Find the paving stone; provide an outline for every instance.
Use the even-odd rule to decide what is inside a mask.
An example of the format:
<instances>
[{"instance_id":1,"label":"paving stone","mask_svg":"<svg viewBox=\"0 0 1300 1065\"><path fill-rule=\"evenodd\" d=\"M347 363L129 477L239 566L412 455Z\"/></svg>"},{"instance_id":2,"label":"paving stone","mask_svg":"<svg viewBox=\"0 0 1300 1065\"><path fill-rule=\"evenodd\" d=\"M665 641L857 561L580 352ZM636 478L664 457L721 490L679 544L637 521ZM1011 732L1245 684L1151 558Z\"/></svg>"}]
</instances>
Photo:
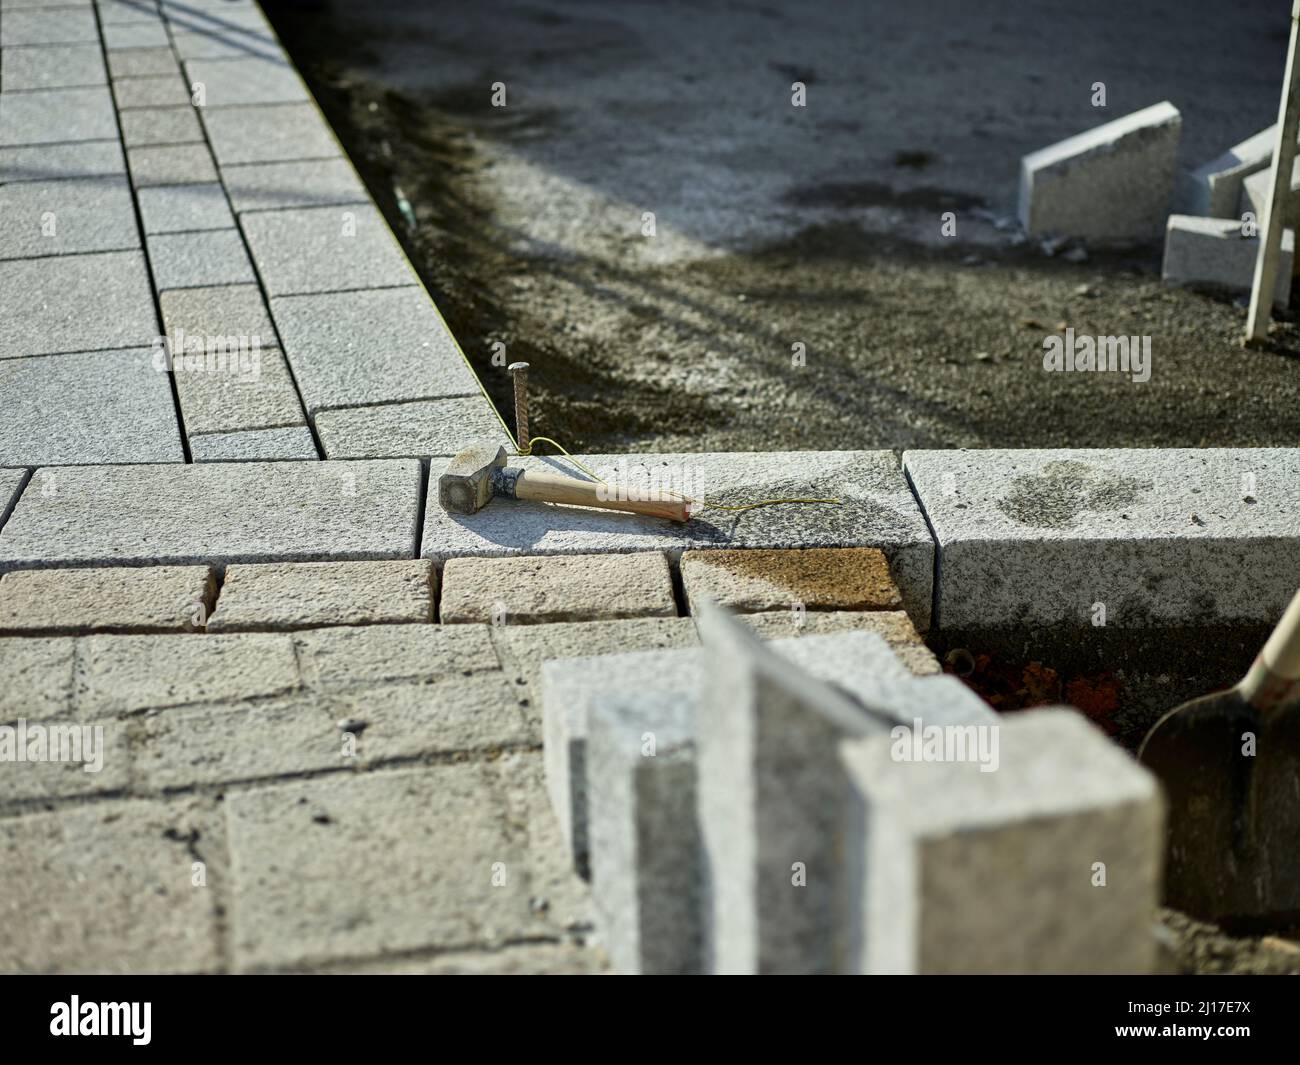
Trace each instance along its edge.
<instances>
[{"instance_id":1,"label":"paving stone","mask_svg":"<svg viewBox=\"0 0 1300 1065\"><path fill-rule=\"evenodd\" d=\"M402 624L341 627L295 632L292 637L302 665L304 682L320 690L331 691L411 680L427 681L446 676L498 670L498 661L485 626L431 626Z\"/></svg>"},{"instance_id":2,"label":"paving stone","mask_svg":"<svg viewBox=\"0 0 1300 1065\"><path fill-rule=\"evenodd\" d=\"M91 0L0 0L0 12L22 9L33 9L54 8L89 7Z\"/></svg>"},{"instance_id":3,"label":"paving stone","mask_svg":"<svg viewBox=\"0 0 1300 1065\"><path fill-rule=\"evenodd\" d=\"M174 32L172 39L177 52L183 60L202 59L231 59L254 58L264 61L272 61L282 64L287 62L287 56L269 33L255 33L242 29L230 30L218 29L199 32Z\"/></svg>"},{"instance_id":4,"label":"paving stone","mask_svg":"<svg viewBox=\"0 0 1300 1065\"><path fill-rule=\"evenodd\" d=\"M238 230L231 229L177 234L151 234L146 238L156 286L161 290L254 282L256 278Z\"/></svg>"},{"instance_id":5,"label":"paving stone","mask_svg":"<svg viewBox=\"0 0 1300 1065\"><path fill-rule=\"evenodd\" d=\"M3 48L0 58L0 86L6 92L26 90L92 86L106 84L107 80L102 53L97 43L36 47Z\"/></svg>"},{"instance_id":6,"label":"paving stone","mask_svg":"<svg viewBox=\"0 0 1300 1065\"><path fill-rule=\"evenodd\" d=\"M213 182L217 180L217 173L205 144L132 147L127 150L132 180L137 189L149 186Z\"/></svg>"},{"instance_id":7,"label":"paving stone","mask_svg":"<svg viewBox=\"0 0 1300 1065\"><path fill-rule=\"evenodd\" d=\"M271 311L307 408L312 413L335 408L449 396L480 394L479 385L422 287L271 299Z\"/></svg>"},{"instance_id":8,"label":"paving stone","mask_svg":"<svg viewBox=\"0 0 1300 1065\"><path fill-rule=\"evenodd\" d=\"M125 111L119 114L126 146L131 147L203 142L203 135L193 107L173 107L169 108L149 108Z\"/></svg>"},{"instance_id":9,"label":"paving stone","mask_svg":"<svg viewBox=\"0 0 1300 1065\"><path fill-rule=\"evenodd\" d=\"M902 599L890 576L888 564L882 552L873 548L814 548L803 550L689 551L682 554L680 565L685 592L692 605L698 598L707 598L734 611L746 613L787 608L796 603L813 610L896 610Z\"/></svg>"},{"instance_id":10,"label":"paving stone","mask_svg":"<svg viewBox=\"0 0 1300 1065\"><path fill-rule=\"evenodd\" d=\"M776 452L772 453L658 454L641 456L581 455L577 458L611 483L640 492L671 491L730 505L777 497L839 497L841 504L788 504L739 513L703 509L686 525L625 513L496 499L474 515L450 515L438 505L435 492L426 506L422 554L438 560L459 556L582 554L662 549L674 558L683 550L701 548L879 547L889 559L891 574L902 595L904 607L920 629L928 629L934 564L933 545L926 523L891 452ZM582 477L563 457L511 458L511 465Z\"/></svg>"},{"instance_id":11,"label":"paving stone","mask_svg":"<svg viewBox=\"0 0 1300 1065\"><path fill-rule=\"evenodd\" d=\"M130 757L126 725L110 720L82 724L63 721L37 721L24 719L20 724L0 726L0 744L13 743L13 748L24 760L14 763L7 760L0 776L0 809L9 804L43 802L56 799L124 792L130 783Z\"/></svg>"},{"instance_id":12,"label":"paving stone","mask_svg":"<svg viewBox=\"0 0 1300 1065\"><path fill-rule=\"evenodd\" d=\"M200 115L217 159L223 167L239 164L336 158L342 154L335 138L313 103L240 108L202 109Z\"/></svg>"},{"instance_id":13,"label":"paving stone","mask_svg":"<svg viewBox=\"0 0 1300 1065\"><path fill-rule=\"evenodd\" d=\"M172 291L161 295L160 302L164 321L169 333L181 332L196 335L257 337L261 347L275 347L277 340L275 329L256 285L240 285ZM146 197L142 192L141 199L145 203Z\"/></svg>"},{"instance_id":14,"label":"paving stone","mask_svg":"<svg viewBox=\"0 0 1300 1065\"><path fill-rule=\"evenodd\" d=\"M371 562L280 563L256 565L237 564L228 566L217 611L208 622L209 631L240 631L315 628L339 625L366 625L382 623L433 623L436 572L427 560L391 560Z\"/></svg>"},{"instance_id":15,"label":"paving stone","mask_svg":"<svg viewBox=\"0 0 1300 1065\"><path fill-rule=\"evenodd\" d=\"M26 469L8 469L0 468L0 528L8 518L21 492L27 483L28 478Z\"/></svg>"},{"instance_id":16,"label":"paving stone","mask_svg":"<svg viewBox=\"0 0 1300 1065\"><path fill-rule=\"evenodd\" d=\"M190 437L191 456L194 462L221 462L234 461L245 462L315 460L319 458L309 427L305 425L248 430L238 432L195 435Z\"/></svg>"},{"instance_id":17,"label":"paving stone","mask_svg":"<svg viewBox=\"0 0 1300 1065\"><path fill-rule=\"evenodd\" d=\"M1251 292L1259 243L1258 237L1243 237L1242 222L1234 219L1206 218L1175 214L1168 218L1161 280L1172 285L1214 285L1237 291ZM1273 304L1284 309L1289 305L1294 249L1294 231L1284 228L1281 239L1279 262Z\"/></svg>"},{"instance_id":18,"label":"paving stone","mask_svg":"<svg viewBox=\"0 0 1300 1065\"><path fill-rule=\"evenodd\" d=\"M307 102L310 98L293 65L257 57L237 59L196 59L185 62L184 66L189 82L203 85L206 91L206 107L214 108L261 104Z\"/></svg>"},{"instance_id":19,"label":"paving stone","mask_svg":"<svg viewBox=\"0 0 1300 1065\"><path fill-rule=\"evenodd\" d=\"M0 637L0 662L4 663L5 683L0 686L0 724L10 724L21 718L44 720L65 715L71 712L73 695L73 677L76 641L72 638Z\"/></svg>"},{"instance_id":20,"label":"paving stone","mask_svg":"<svg viewBox=\"0 0 1300 1065\"><path fill-rule=\"evenodd\" d=\"M99 974L210 972L221 967L215 887L224 875L223 825L206 800L188 799L168 802L119 801L0 820L0 914L10 931L0 945L0 969L9 972ZM206 864L207 887L192 887L196 859Z\"/></svg>"},{"instance_id":21,"label":"paving stone","mask_svg":"<svg viewBox=\"0 0 1300 1065\"><path fill-rule=\"evenodd\" d=\"M501 800L493 793L489 769L473 763L287 784L234 795L226 799L234 888L230 915L236 966L242 968L310 963L336 957L352 957L436 947L497 946L533 928L526 848L507 832Z\"/></svg>"},{"instance_id":22,"label":"paving stone","mask_svg":"<svg viewBox=\"0 0 1300 1065\"><path fill-rule=\"evenodd\" d=\"M150 350L140 349L43 356L0 360L0 395L4 396L5 416L0 423L0 465L48 466L138 462L180 463L184 460L172 397L165 374L156 371Z\"/></svg>"},{"instance_id":23,"label":"paving stone","mask_svg":"<svg viewBox=\"0 0 1300 1065\"><path fill-rule=\"evenodd\" d=\"M1173 192L1181 116L1172 104L1166 100L1024 156L1021 161L1019 212L1020 222L1028 234L1053 233L1102 241L1149 240L1159 236L1169 211Z\"/></svg>"},{"instance_id":24,"label":"paving stone","mask_svg":"<svg viewBox=\"0 0 1300 1065\"><path fill-rule=\"evenodd\" d=\"M10 148L0 148L0 182L43 181L126 173L125 161L120 143L116 139L69 144Z\"/></svg>"},{"instance_id":25,"label":"paving stone","mask_svg":"<svg viewBox=\"0 0 1300 1065\"><path fill-rule=\"evenodd\" d=\"M230 228L235 224L221 183L150 187L139 190L138 200L145 229L147 234Z\"/></svg>"},{"instance_id":26,"label":"paving stone","mask_svg":"<svg viewBox=\"0 0 1300 1065\"><path fill-rule=\"evenodd\" d=\"M170 47L135 49L107 53L109 71L113 79L161 76L170 75L179 80L180 68L175 55Z\"/></svg>"},{"instance_id":27,"label":"paving stone","mask_svg":"<svg viewBox=\"0 0 1300 1065\"><path fill-rule=\"evenodd\" d=\"M121 24L112 24L104 26L102 33L104 46L108 51L147 48L168 47L170 43L166 29L161 19L152 22L138 21Z\"/></svg>"},{"instance_id":28,"label":"paving stone","mask_svg":"<svg viewBox=\"0 0 1300 1065\"><path fill-rule=\"evenodd\" d=\"M1105 626L1121 627L1273 624L1295 591L1295 559L1300 541L1295 515L1300 508L1300 450L1283 448L909 451L903 459L938 540L941 578L936 628L973 631L1064 626L1093 629L1102 603Z\"/></svg>"},{"instance_id":29,"label":"paving stone","mask_svg":"<svg viewBox=\"0 0 1300 1065\"><path fill-rule=\"evenodd\" d=\"M179 77L173 76L146 76L116 79L112 82L113 92L119 109L176 107L192 105L191 90L187 83Z\"/></svg>"},{"instance_id":30,"label":"paving stone","mask_svg":"<svg viewBox=\"0 0 1300 1065\"><path fill-rule=\"evenodd\" d=\"M17 45L43 45L68 42L81 42L98 43L99 38L94 12L87 8L71 8L52 11L17 9L7 9L0 23L0 45L7 47Z\"/></svg>"},{"instance_id":31,"label":"paving stone","mask_svg":"<svg viewBox=\"0 0 1300 1065\"><path fill-rule=\"evenodd\" d=\"M350 163L345 159L325 159L306 162L286 162L223 167L222 176L237 211L263 210L370 202L368 194Z\"/></svg>"},{"instance_id":32,"label":"paving stone","mask_svg":"<svg viewBox=\"0 0 1300 1065\"><path fill-rule=\"evenodd\" d=\"M942 673L938 660L924 643L904 611L830 611L801 613L787 609L786 611L738 615L738 620L766 640L791 638L851 631L873 632L882 637L902 664L916 676Z\"/></svg>"},{"instance_id":33,"label":"paving stone","mask_svg":"<svg viewBox=\"0 0 1300 1065\"><path fill-rule=\"evenodd\" d=\"M439 613L444 624L490 621L496 625L600 620L637 617L672 617L677 615L667 558L657 551L614 555L453 559L445 563Z\"/></svg>"},{"instance_id":34,"label":"paving stone","mask_svg":"<svg viewBox=\"0 0 1300 1065\"><path fill-rule=\"evenodd\" d=\"M1011 715L998 725L998 771L985 773L968 761L898 761L894 739L883 737L846 743L842 757L853 788L849 865L861 873L853 896L857 971L876 973L1144 974L1154 972L1156 944L1151 922L1160 897L1164 806L1154 777L1073 711L1061 707ZM1105 866L1105 886L1097 885L1098 862Z\"/></svg>"},{"instance_id":35,"label":"paving stone","mask_svg":"<svg viewBox=\"0 0 1300 1065\"><path fill-rule=\"evenodd\" d=\"M96 0L100 21L104 26L138 21L151 21L157 17L157 5L150 0Z\"/></svg>"},{"instance_id":36,"label":"paving stone","mask_svg":"<svg viewBox=\"0 0 1300 1065\"><path fill-rule=\"evenodd\" d=\"M431 457L451 458L469 442L491 442L513 451L513 445L488 401L480 395L433 400L385 404L379 406L325 410L316 415L315 424L328 458Z\"/></svg>"},{"instance_id":37,"label":"paving stone","mask_svg":"<svg viewBox=\"0 0 1300 1065\"><path fill-rule=\"evenodd\" d=\"M250 213L240 219L269 295L278 296L415 285L417 279L381 214L372 205L351 205Z\"/></svg>"},{"instance_id":38,"label":"paving stone","mask_svg":"<svg viewBox=\"0 0 1300 1065\"><path fill-rule=\"evenodd\" d=\"M49 182L27 182L0 186L0 214L7 221L0 231L0 259L13 259L84 252L121 250L139 248L139 238L129 185L123 175Z\"/></svg>"},{"instance_id":39,"label":"paving stone","mask_svg":"<svg viewBox=\"0 0 1300 1065\"><path fill-rule=\"evenodd\" d=\"M116 140L118 133L112 99L106 87L63 89L5 95L5 106L0 114L0 145L31 145L107 139Z\"/></svg>"},{"instance_id":40,"label":"paving stone","mask_svg":"<svg viewBox=\"0 0 1300 1065\"><path fill-rule=\"evenodd\" d=\"M0 262L0 359L21 356L113 349L152 343L158 329L145 261L140 252L117 252L19 261Z\"/></svg>"},{"instance_id":41,"label":"paving stone","mask_svg":"<svg viewBox=\"0 0 1300 1065\"><path fill-rule=\"evenodd\" d=\"M1177 187L1177 208L1183 214L1214 218L1232 218L1237 216L1242 184L1245 178L1270 165L1276 134L1276 126L1270 126L1193 171L1181 175Z\"/></svg>"},{"instance_id":42,"label":"paving stone","mask_svg":"<svg viewBox=\"0 0 1300 1065\"><path fill-rule=\"evenodd\" d=\"M311 561L413 557L422 472L417 461L379 460L368 462L249 463L80 467L59 471L57 494L25 493L0 533L0 570L46 566L216 562Z\"/></svg>"},{"instance_id":43,"label":"paving stone","mask_svg":"<svg viewBox=\"0 0 1300 1065\"><path fill-rule=\"evenodd\" d=\"M227 433L304 425L302 409L282 354L274 349L258 349L255 357L250 347L246 354L255 372L241 373L177 372L174 376L184 415L186 430L192 434ZM170 295L214 290L176 290L163 294L164 301ZM317 455L313 446L309 457L315 459Z\"/></svg>"},{"instance_id":44,"label":"paving stone","mask_svg":"<svg viewBox=\"0 0 1300 1065\"><path fill-rule=\"evenodd\" d=\"M123 567L16 571L0 576L0 634L73 634L97 632L189 632L202 628L212 608L216 592L215 578L209 566L161 567Z\"/></svg>"}]
</instances>

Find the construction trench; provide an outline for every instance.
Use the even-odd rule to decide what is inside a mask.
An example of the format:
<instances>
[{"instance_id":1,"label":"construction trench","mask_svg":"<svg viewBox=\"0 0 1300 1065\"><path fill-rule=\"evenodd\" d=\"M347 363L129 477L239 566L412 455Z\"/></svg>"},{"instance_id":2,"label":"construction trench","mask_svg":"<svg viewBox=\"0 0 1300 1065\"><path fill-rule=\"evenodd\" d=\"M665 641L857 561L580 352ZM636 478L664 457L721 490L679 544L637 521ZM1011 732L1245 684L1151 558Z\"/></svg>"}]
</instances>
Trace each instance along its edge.
<instances>
[{"instance_id":1,"label":"construction trench","mask_svg":"<svg viewBox=\"0 0 1300 1065\"><path fill-rule=\"evenodd\" d=\"M21 213L66 191L123 212L127 237L63 227L68 251L0 244L0 292L35 293L3 304L0 454L0 656L13 680L0 697L0 756L64 727L95 746L100 770L30 765L0 777L0 906L18 930L0 942L0 970L23 972L724 972L1300 974L1300 878L1277 877L1228 914L1166 882L1178 793L1137 754L1165 711L1245 678L1300 585L1300 332L1279 303L1265 346L1240 344L1256 238L1233 230L1268 172L1286 27L1264 3L1170 29L1155 14L1047 3L1078 55L1028 64L1041 31L938 4L609 10L578 4L163 0L144 14L101 1L83 30L24 15L20 48L103 47L108 122L92 134L0 133L0 198ZM261 337L258 379L238 386L150 366L159 325L171 337ZM58 145L122 143L121 170L46 174ZM1162 62L1170 33L1188 50L1231 34L1212 72L1227 88L1210 101L1194 65ZM69 332L63 287L114 307L115 333ZM98 433L85 433L74 382L109 365ZM1294 654L1279 636L1262 690L1293 706ZM49 94L100 90L4 83L9 115ZM987 95L937 92L937 71L980 80ZM70 409L20 395L59 387ZM1057 229L1132 229L1118 241ZM6 55L0 73L40 69ZM139 292L110 288L135 269Z\"/></svg>"}]
</instances>

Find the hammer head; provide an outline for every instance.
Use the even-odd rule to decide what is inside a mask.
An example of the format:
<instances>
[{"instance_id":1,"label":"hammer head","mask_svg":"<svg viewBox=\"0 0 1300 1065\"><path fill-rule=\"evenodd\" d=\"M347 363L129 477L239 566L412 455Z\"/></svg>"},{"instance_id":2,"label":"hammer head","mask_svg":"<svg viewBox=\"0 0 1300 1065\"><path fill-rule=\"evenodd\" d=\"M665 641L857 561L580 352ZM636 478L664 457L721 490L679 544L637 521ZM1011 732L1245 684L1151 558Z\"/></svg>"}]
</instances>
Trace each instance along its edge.
<instances>
[{"instance_id":1,"label":"hammer head","mask_svg":"<svg viewBox=\"0 0 1300 1065\"><path fill-rule=\"evenodd\" d=\"M438 481L439 503L448 512L471 514L481 509L492 498L492 472L506 464L506 453L503 447L487 444L477 444L465 449L453 458Z\"/></svg>"}]
</instances>

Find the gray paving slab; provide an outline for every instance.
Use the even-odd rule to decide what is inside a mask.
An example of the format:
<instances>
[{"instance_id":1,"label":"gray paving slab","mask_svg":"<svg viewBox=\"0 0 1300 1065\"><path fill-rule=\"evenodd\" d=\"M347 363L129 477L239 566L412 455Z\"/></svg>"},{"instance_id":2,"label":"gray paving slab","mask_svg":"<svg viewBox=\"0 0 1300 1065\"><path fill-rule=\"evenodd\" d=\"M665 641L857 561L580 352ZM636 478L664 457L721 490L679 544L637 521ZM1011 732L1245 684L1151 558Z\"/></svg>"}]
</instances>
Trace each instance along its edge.
<instances>
[{"instance_id":1,"label":"gray paving slab","mask_svg":"<svg viewBox=\"0 0 1300 1065\"><path fill-rule=\"evenodd\" d=\"M1180 175L1176 186L1177 210L1188 215L1216 218L1230 218L1236 216L1243 179L1269 166L1276 137L1276 126L1271 126L1229 149L1224 153L1193 171Z\"/></svg>"},{"instance_id":2,"label":"gray paving slab","mask_svg":"<svg viewBox=\"0 0 1300 1065\"><path fill-rule=\"evenodd\" d=\"M191 455L194 462L245 462L311 460L319 458L309 427L300 425L211 434L191 435L190 442Z\"/></svg>"},{"instance_id":3,"label":"gray paving slab","mask_svg":"<svg viewBox=\"0 0 1300 1065\"><path fill-rule=\"evenodd\" d=\"M120 115L123 136L127 147L203 142L203 136L198 119L192 106L166 108L147 108L123 111Z\"/></svg>"},{"instance_id":4,"label":"gray paving slab","mask_svg":"<svg viewBox=\"0 0 1300 1065\"><path fill-rule=\"evenodd\" d=\"M221 183L148 187L140 190L137 197L146 234L154 234L232 228L234 221Z\"/></svg>"},{"instance_id":5,"label":"gray paving slab","mask_svg":"<svg viewBox=\"0 0 1300 1065\"><path fill-rule=\"evenodd\" d=\"M151 348L40 356L0 360L0 391L6 416L0 423L0 466L46 466L152 462L169 463L185 461L167 376L156 369Z\"/></svg>"},{"instance_id":6,"label":"gray paving slab","mask_svg":"<svg viewBox=\"0 0 1300 1065\"><path fill-rule=\"evenodd\" d=\"M135 21L128 23L104 25L102 33L104 45L108 51L163 47L168 46L170 42L164 23L159 19L155 21Z\"/></svg>"},{"instance_id":7,"label":"gray paving slab","mask_svg":"<svg viewBox=\"0 0 1300 1065\"><path fill-rule=\"evenodd\" d=\"M24 45L42 45L72 42L98 43L99 38L94 11L84 7L54 10L24 9L6 10L0 24L0 46Z\"/></svg>"},{"instance_id":8,"label":"gray paving slab","mask_svg":"<svg viewBox=\"0 0 1300 1065\"><path fill-rule=\"evenodd\" d=\"M192 104L189 85L177 75L164 76L143 76L114 79L112 83L113 93L119 109L183 106ZM119 53L130 56L133 52Z\"/></svg>"},{"instance_id":9,"label":"gray paving slab","mask_svg":"<svg viewBox=\"0 0 1300 1065\"><path fill-rule=\"evenodd\" d=\"M202 287L255 282L256 278L240 235L236 229L228 229L188 233L165 233L148 235L147 242L155 283L160 291L178 288Z\"/></svg>"},{"instance_id":10,"label":"gray paving slab","mask_svg":"<svg viewBox=\"0 0 1300 1065\"><path fill-rule=\"evenodd\" d=\"M197 371L175 373L175 382L180 399L187 432L194 434L227 433L305 425L304 414L282 353L273 348L260 348L255 355L251 348L247 352L251 373L242 373ZM196 292L205 290L174 290L164 296L182 292Z\"/></svg>"},{"instance_id":11,"label":"gray paving slab","mask_svg":"<svg viewBox=\"0 0 1300 1065\"><path fill-rule=\"evenodd\" d=\"M0 0L0 12L13 10L28 9L90 7L92 0Z\"/></svg>"},{"instance_id":12,"label":"gray paving slab","mask_svg":"<svg viewBox=\"0 0 1300 1065\"><path fill-rule=\"evenodd\" d=\"M222 166L268 162L335 158L343 155L337 141L313 103L238 108L202 109L200 115L217 159Z\"/></svg>"},{"instance_id":13,"label":"gray paving slab","mask_svg":"<svg viewBox=\"0 0 1300 1065\"><path fill-rule=\"evenodd\" d=\"M512 444L488 401L481 394L461 397L387 404L369 407L323 410L316 415L315 424L328 458L426 457L452 457L470 442L489 442L512 449Z\"/></svg>"},{"instance_id":14,"label":"gray paving slab","mask_svg":"<svg viewBox=\"0 0 1300 1065\"><path fill-rule=\"evenodd\" d=\"M12 469L0 468L0 528L4 524L28 479L28 471L20 468Z\"/></svg>"},{"instance_id":15,"label":"gray paving slab","mask_svg":"<svg viewBox=\"0 0 1300 1065\"><path fill-rule=\"evenodd\" d=\"M182 60L207 59L230 59L251 58L282 63L287 61L286 54L272 35L241 29L220 29L200 32L173 32L173 43Z\"/></svg>"},{"instance_id":16,"label":"gray paving slab","mask_svg":"<svg viewBox=\"0 0 1300 1065\"><path fill-rule=\"evenodd\" d=\"M418 281L381 214L372 205L360 204L252 213L241 217L241 223L269 296L322 293L412 285Z\"/></svg>"},{"instance_id":17,"label":"gray paving slab","mask_svg":"<svg viewBox=\"0 0 1300 1065\"><path fill-rule=\"evenodd\" d=\"M231 201L237 211L262 210L360 203L370 203L369 196L349 161L344 158L307 161L223 166L222 177L230 193Z\"/></svg>"},{"instance_id":18,"label":"gray paving slab","mask_svg":"<svg viewBox=\"0 0 1300 1065\"><path fill-rule=\"evenodd\" d=\"M1171 285L1206 285L1244 292L1251 292L1259 244L1259 237L1243 237L1243 224L1237 219L1210 218L1173 214L1168 217L1161 280ZM1284 310L1289 304L1295 245L1293 229L1283 228L1279 244L1277 278L1274 288L1274 304Z\"/></svg>"},{"instance_id":19,"label":"gray paving slab","mask_svg":"<svg viewBox=\"0 0 1300 1065\"><path fill-rule=\"evenodd\" d=\"M48 566L297 560L413 558L422 472L415 460L381 460L369 462L296 462L80 467L60 471L57 494L25 493L0 533L0 570Z\"/></svg>"},{"instance_id":20,"label":"gray paving slab","mask_svg":"<svg viewBox=\"0 0 1300 1065\"><path fill-rule=\"evenodd\" d=\"M115 139L67 144L0 148L0 182L43 181L126 173L125 160L119 140Z\"/></svg>"},{"instance_id":21,"label":"gray paving slab","mask_svg":"<svg viewBox=\"0 0 1300 1065\"><path fill-rule=\"evenodd\" d=\"M0 359L26 355L120 348L152 343L159 330L144 257L138 252L107 253L0 262Z\"/></svg>"},{"instance_id":22,"label":"gray paving slab","mask_svg":"<svg viewBox=\"0 0 1300 1065\"><path fill-rule=\"evenodd\" d=\"M101 23L107 25L143 20L148 21L158 15L158 5L151 0L95 0Z\"/></svg>"},{"instance_id":23,"label":"gray paving slab","mask_svg":"<svg viewBox=\"0 0 1300 1065\"><path fill-rule=\"evenodd\" d=\"M170 333L180 330L186 333L201 335L232 335L258 338L263 347L275 346L277 341L273 324L256 285L236 285L183 290L163 294L160 299L164 321Z\"/></svg>"},{"instance_id":24,"label":"gray paving slab","mask_svg":"<svg viewBox=\"0 0 1300 1065\"><path fill-rule=\"evenodd\" d=\"M112 52L108 54L108 64L110 75L115 79L171 75L179 80L180 68L175 55L170 47L138 49Z\"/></svg>"},{"instance_id":25,"label":"gray paving slab","mask_svg":"<svg viewBox=\"0 0 1300 1065\"><path fill-rule=\"evenodd\" d=\"M272 298L271 311L309 412L333 408L479 393L479 387L423 287L347 292L306 297Z\"/></svg>"},{"instance_id":26,"label":"gray paving slab","mask_svg":"<svg viewBox=\"0 0 1300 1065\"><path fill-rule=\"evenodd\" d=\"M102 52L97 43L85 43L36 47L7 47L0 50L0 89L6 92L25 90L94 86L106 84L107 79Z\"/></svg>"},{"instance_id":27,"label":"gray paving slab","mask_svg":"<svg viewBox=\"0 0 1300 1065\"><path fill-rule=\"evenodd\" d=\"M154 185L171 185L189 183L210 183L219 179L206 144L189 144L189 145L132 147L127 152L133 184L138 188Z\"/></svg>"},{"instance_id":28,"label":"gray paving slab","mask_svg":"<svg viewBox=\"0 0 1300 1065\"><path fill-rule=\"evenodd\" d=\"M933 543L918 506L892 453L850 451L700 454L612 455L577 456L582 462L613 485L635 490L680 492L730 506L778 497L839 497L841 504L785 504L740 513L704 509L686 524L616 512L496 499L474 515L451 515L438 506L435 493L426 509L422 553L437 560L462 555L557 554L665 550L675 558L682 550L695 548L872 546L883 550L907 611L922 631L928 626L934 562ZM511 465L580 477L584 476L562 458L511 458Z\"/></svg>"},{"instance_id":29,"label":"gray paving slab","mask_svg":"<svg viewBox=\"0 0 1300 1065\"><path fill-rule=\"evenodd\" d=\"M97 974L211 972L222 966L216 887L225 871L223 820L211 800L184 799L171 802L120 801L0 820L0 910L11 930L0 945L0 969L9 972ZM204 887L192 886L195 860L205 863L207 874Z\"/></svg>"},{"instance_id":30,"label":"gray paving slab","mask_svg":"<svg viewBox=\"0 0 1300 1065\"><path fill-rule=\"evenodd\" d=\"M256 57L238 59L195 59L185 62L184 67L189 82L203 85L206 93L205 107L214 108L260 104L306 102L311 98L292 64Z\"/></svg>"},{"instance_id":31,"label":"gray paving slab","mask_svg":"<svg viewBox=\"0 0 1300 1065\"><path fill-rule=\"evenodd\" d=\"M403 623L337 627L298 631L291 633L306 685L319 691L336 692L406 681L428 681L444 677L499 671L499 662L486 625L442 626Z\"/></svg>"},{"instance_id":32,"label":"gray paving slab","mask_svg":"<svg viewBox=\"0 0 1300 1065\"><path fill-rule=\"evenodd\" d=\"M41 637L19 636L0 638L0 660L5 663L6 679L0 690L0 723L10 724L20 719L42 720L68 716L73 711L73 698L76 639L72 637Z\"/></svg>"},{"instance_id":33,"label":"gray paving slab","mask_svg":"<svg viewBox=\"0 0 1300 1065\"><path fill-rule=\"evenodd\" d=\"M112 139L117 139L118 133L112 98L106 86L85 88L48 90L26 93L5 93L5 107L0 112L0 146L15 146Z\"/></svg>"},{"instance_id":34,"label":"gray paving slab","mask_svg":"<svg viewBox=\"0 0 1300 1065\"><path fill-rule=\"evenodd\" d=\"M1300 449L1274 448L1244 449L1170 449L910 451L903 460L937 538L940 556L937 623L945 629L991 629L1024 626L1188 626L1275 622L1294 592L1300 539ZM1099 623L1096 604L1105 607Z\"/></svg>"},{"instance_id":35,"label":"gray paving slab","mask_svg":"<svg viewBox=\"0 0 1300 1065\"><path fill-rule=\"evenodd\" d=\"M0 229L0 259L18 259L52 255L133 249L139 247L138 229L129 184L124 175L46 182L24 182L0 187L0 215L6 222Z\"/></svg>"},{"instance_id":36,"label":"gray paving slab","mask_svg":"<svg viewBox=\"0 0 1300 1065\"><path fill-rule=\"evenodd\" d=\"M211 612L216 592L215 576L208 566L159 566L15 571L0 577L0 632L9 635L71 635L98 632L191 632L202 628L204 620Z\"/></svg>"}]
</instances>

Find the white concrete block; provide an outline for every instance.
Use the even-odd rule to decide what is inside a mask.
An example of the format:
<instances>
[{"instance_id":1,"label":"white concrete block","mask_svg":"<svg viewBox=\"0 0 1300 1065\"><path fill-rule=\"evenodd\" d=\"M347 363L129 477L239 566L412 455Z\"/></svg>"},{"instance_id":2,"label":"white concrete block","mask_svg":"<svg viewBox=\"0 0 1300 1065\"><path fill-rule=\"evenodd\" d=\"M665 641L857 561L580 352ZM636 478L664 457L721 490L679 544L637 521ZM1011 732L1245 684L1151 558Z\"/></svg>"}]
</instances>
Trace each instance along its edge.
<instances>
[{"instance_id":1,"label":"white concrete block","mask_svg":"<svg viewBox=\"0 0 1300 1065\"><path fill-rule=\"evenodd\" d=\"M1207 218L1177 214L1169 216L1161 280L1170 285L1213 285L1236 291L1251 292L1260 238L1243 236L1241 222L1235 219ZM1289 305L1294 247L1294 231L1286 228L1282 234L1281 255L1274 293L1275 305L1284 309Z\"/></svg>"}]
</instances>

